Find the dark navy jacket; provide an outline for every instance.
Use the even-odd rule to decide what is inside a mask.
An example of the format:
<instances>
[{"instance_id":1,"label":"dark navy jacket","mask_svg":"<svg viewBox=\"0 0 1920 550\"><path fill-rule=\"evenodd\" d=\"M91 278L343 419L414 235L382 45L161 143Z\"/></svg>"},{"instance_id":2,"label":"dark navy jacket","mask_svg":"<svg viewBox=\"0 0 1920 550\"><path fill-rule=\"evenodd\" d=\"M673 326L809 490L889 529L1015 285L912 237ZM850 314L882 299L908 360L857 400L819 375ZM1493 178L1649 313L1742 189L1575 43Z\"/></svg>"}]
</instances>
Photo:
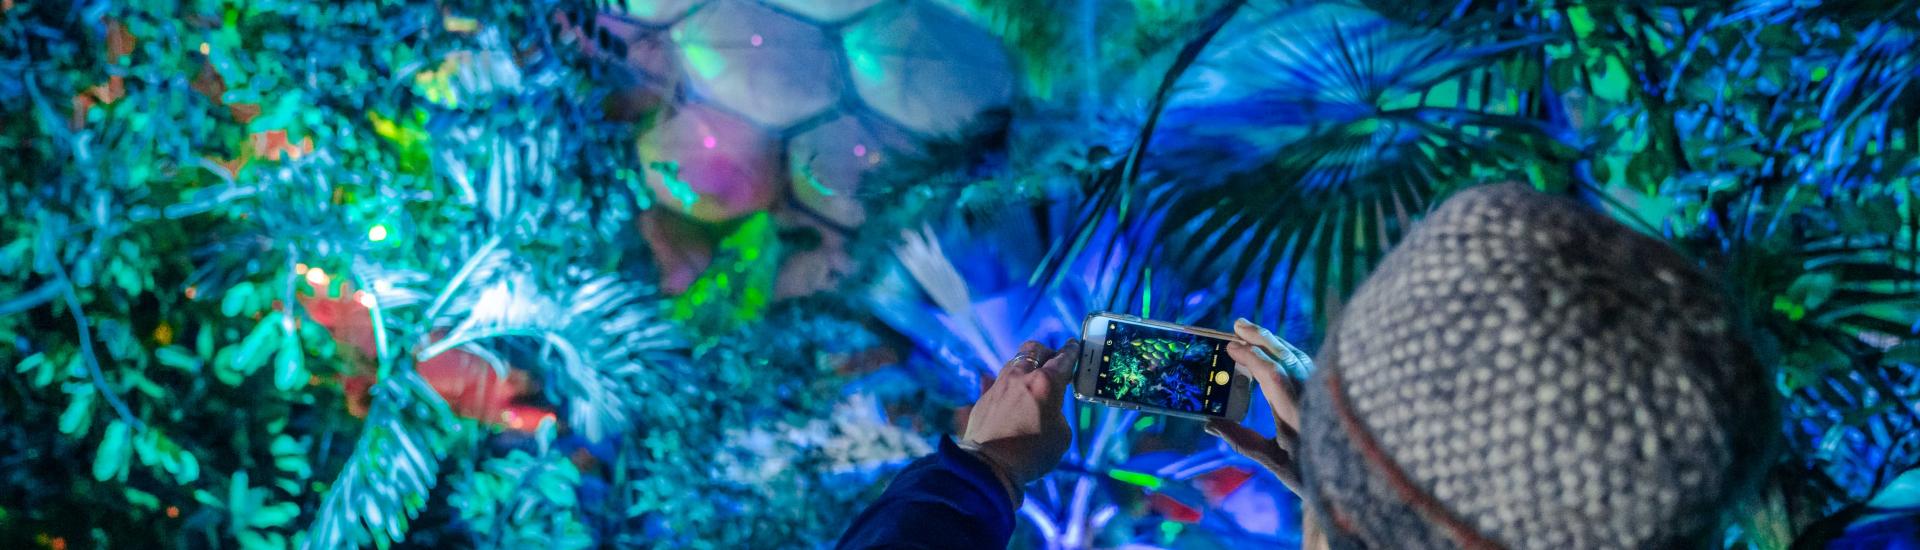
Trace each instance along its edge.
<instances>
[{"instance_id":1,"label":"dark navy jacket","mask_svg":"<svg viewBox=\"0 0 1920 550\"><path fill-rule=\"evenodd\" d=\"M837 549L1001 549L1007 547L1014 525L1014 503L988 465L959 447L950 439L943 439L936 453L913 462L894 479L883 494L857 517L839 542Z\"/></svg>"}]
</instances>

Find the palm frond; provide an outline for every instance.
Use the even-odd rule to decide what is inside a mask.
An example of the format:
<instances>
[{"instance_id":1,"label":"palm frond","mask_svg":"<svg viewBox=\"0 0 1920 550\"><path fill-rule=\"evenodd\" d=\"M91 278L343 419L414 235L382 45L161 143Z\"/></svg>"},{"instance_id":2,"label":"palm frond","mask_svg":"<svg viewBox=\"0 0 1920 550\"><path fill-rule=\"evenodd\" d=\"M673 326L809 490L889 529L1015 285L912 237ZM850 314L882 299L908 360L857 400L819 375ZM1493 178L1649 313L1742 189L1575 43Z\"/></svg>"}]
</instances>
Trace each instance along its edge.
<instances>
[{"instance_id":1,"label":"palm frond","mask_svg":"<svg viewBox=\"0 0 1920 550\"><path fill-rule=\"evenodd\" d=\"M361 283L367 287L360 290L372 293L382 308L391 309L404 308L427 303L433 297L418 287L429 279L425 273L408 269L392 269L369 261L357 261L353 272Z\"/></svg>"},{"instance_id":2,"label":"palm frond","mask_svg":"<svg viewBox=\"0 0 1920 550\"><path fill-rule=\"evenodd\" d=\"M529 338L540 343L540 368L554 379L556 392L566 406L568 423L592 440L626 429L631 423L630 412L641 397L633 393L639 386L627 382L647 368L658 368L660 362L678 360L672 352L682 346L654 304L655 297L648 287L604 274L571 276L562 299L554 297L561 292L541 287L529 273L510 270L497 275L478 291L478 297L464 308L462 321L420 353L423 359L460 347L511 337ZM503 377L505 365L496 365Z\"/></svg>"},{"instance_id":3,"label":"palm frond","mask_svg":"<svg viewBox=\"0 0 1920 550\"><path fill-rule=\"evenodd\" d=\"M566 403L569 422L575 430L592 440L627 429L633 422L630 412L644 396L634 394L643 387L634 381L646 369L679 369L673 365L686 362L677 352L685 347L655 304L659 299L649 287L608 275L601 275L579 283L568 300L567 325L560 334L581 355L578 360L563 361L554 375L557 392Z\"/></svg>"},{"instance_id":4,"label":"palm frond","mask_svg":"<svg viewBox=\"0 0 1920 550\"><path fill-rule=\"evenodd\" d=\"M965 280L941 248L938 238L929 227L924 227L919 231L902 231L900 243L894 246L895 255L906 269L935 302L949 315L956 318L972 318L972 299Z\"/></svg>"},{"instance_id":5,"label":"palm frond","mask_svg":"<svg viewBox=\"0 0 1920 550\"><path fill-rule=\"evenodd\" d=\"M1571 174L1528 173L1526 166L1569 164L1542 157L1566 149L1550 126L1526 116L1490 91L1503 88L1499 62L1540 44L1535 38L1504 40L1494 34L1466 40L1445 33L1402 26L1363 8L1338 4L1315 4L1245 12L1221 34L1235 37L1213 44L1194 66L1168 110L1143 168L1150 182L1135 195L1156 215L1135 215L1122 223L1152 222L1163 246L1148 253L1180 265L1199 280L1226 280L1230 304L1243 284L1257 283L1255 306L1263 306L1272 288L1291 289L1299 278L1312 283L1313 298L1323 313L1365 275L1373 263L1432 202L1463 186L1506 179L1546 178L1546 182L1567 181ZM1292 292L1279 292L1282 311Z\"/></svg>"},{"instance_id":6,"label":"palm frond","mask_svg":"<svg viewBox=\"0 0 1920 550\"><path fill-rule=\"evenodd\" d=\"M372 390L373 404L351 458L328 489L313 522L299 545L303 548L351 548L371 544L382 547L404 540L410 520L416 517L426 505L429 492L437 482L441 462L445 457L449 436L456 423L446 402L412 370L402 370L387 378Z\"/></svg>"}]
</instances>

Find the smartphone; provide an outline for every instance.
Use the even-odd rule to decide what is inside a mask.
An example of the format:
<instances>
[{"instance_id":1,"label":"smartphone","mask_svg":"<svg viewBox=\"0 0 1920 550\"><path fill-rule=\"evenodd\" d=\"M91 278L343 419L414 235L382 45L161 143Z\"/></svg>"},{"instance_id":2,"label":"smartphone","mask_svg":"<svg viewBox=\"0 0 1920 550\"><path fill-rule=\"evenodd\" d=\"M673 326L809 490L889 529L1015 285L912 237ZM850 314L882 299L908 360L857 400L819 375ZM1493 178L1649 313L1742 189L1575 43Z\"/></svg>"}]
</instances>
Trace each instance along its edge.
<instances>
[{"instance_id":1,"label":"smartphone","mask_svg":"<svg viewBox=\"0 0 1920 550\"><path fill-rule=\"evenodd\" d=\"M1226 351L1227 344L1240 340L1230 333L1154 321L1116 313L1103 312L1087 315L1083 327L1082 350L1075 376L1076 399L1121 408L1196 419L1222 418L1239 421L1249 409L1251 379L1238 373Z\"/></svg>"}]
</instances>

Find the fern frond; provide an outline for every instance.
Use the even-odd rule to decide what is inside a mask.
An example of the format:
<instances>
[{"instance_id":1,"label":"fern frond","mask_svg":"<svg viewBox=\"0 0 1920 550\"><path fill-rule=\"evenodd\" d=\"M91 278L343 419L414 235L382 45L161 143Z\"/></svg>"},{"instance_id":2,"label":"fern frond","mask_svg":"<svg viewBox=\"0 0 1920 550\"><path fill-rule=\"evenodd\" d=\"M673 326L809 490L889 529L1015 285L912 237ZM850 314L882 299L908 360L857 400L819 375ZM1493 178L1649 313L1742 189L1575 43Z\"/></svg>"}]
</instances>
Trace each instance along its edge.
<instances>
[{"instance_id":1,"label":"fern frond","mask_svg":"<svg viewBox=\"0 0 1920 550\"><path fill-rule=\"evenodd\" d=\"M441 461L445 458L450 434L456 423L446 402L412 370L403 370L387 378L372 390L373 404L352 456L328 490L314 520L299 545L306 549L353 548L371 544L384 548L405 538L409 523L426 506L428 494L437 481Z\"/></svg>"}]
</instances>

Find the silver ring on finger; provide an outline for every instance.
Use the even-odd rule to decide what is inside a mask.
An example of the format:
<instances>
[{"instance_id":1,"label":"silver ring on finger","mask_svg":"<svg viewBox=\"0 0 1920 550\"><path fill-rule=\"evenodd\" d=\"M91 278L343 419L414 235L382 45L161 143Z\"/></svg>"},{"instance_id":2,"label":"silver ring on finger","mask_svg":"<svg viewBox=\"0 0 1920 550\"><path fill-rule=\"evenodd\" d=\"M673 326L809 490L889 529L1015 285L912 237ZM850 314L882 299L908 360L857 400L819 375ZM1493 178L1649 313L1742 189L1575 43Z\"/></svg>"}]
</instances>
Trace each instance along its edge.
<instances>
[{"instance_id":1,"label":"silver ring on finger","mask_svg":"<svg viewBox=\"0 0 1920 550\"><path fill-rule=\"evenodd\" d=\"M1019 353L1012 359L1015 361L1025 361L1031 364L1031 367L1027 367L1027 370L1031 371L1040 366L1040 362L1031 353Z\"/></svg>"}]
</instances>

